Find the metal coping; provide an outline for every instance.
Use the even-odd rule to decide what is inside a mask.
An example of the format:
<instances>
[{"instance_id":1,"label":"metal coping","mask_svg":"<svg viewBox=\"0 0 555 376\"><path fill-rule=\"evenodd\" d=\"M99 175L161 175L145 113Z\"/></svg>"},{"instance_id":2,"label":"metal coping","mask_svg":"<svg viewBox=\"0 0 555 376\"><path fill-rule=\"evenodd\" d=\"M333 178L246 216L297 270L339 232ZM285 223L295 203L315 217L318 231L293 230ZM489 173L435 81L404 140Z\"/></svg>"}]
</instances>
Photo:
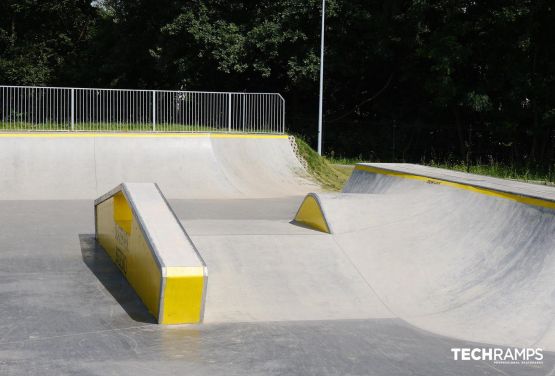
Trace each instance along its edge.
<instances>
[{"instance_id":1,"label":"metal coping","mask_svg":"<svg viewBox=\"0 0 555 376\"><path fill-rule=\"evenodd\" d=\"M127 183L122 183L107 193L103 195L94 201L94 205L95 207L120 192L123 193L131 209L134 216L137 220L142 231L147 241L155 256L157 262L161 268L173 266L183 266L181 265L165 265L162 255L149 229L146 225L142 214L138 209L135 201L127 186ZM194 245L181 223L165 198L157 184L153 183L133 183L136 184L153 184L169 212L180 228L191 247L194 251L200 263L205 268L206 264L198 250Z\"/></svg>"}]
</instances>

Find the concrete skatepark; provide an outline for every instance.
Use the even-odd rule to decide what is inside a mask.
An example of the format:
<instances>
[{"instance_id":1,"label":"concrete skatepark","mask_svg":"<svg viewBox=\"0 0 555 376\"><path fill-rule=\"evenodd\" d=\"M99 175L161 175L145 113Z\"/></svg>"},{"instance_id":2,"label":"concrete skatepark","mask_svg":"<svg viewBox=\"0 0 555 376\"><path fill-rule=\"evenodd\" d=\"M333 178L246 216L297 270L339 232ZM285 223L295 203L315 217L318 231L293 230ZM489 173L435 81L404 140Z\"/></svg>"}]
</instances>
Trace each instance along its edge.
<instances>
[{"instance_id":1,"label":"concrete skatepark","mask_svg":"<svg viewBox=\"0 0 555 376\"><path fill-rule=\"evenodd\" d=\"M555 371L555 189L410 165L378 164L359 165L341 193L326 193L307 175L288 136L201 134L34 134L0 136L0 196L2 231L0 235L0 375L57 374L101 375L142 374L242 375L247 374L390 375L553 375ZM95 239L94 200L124 182L156 182L209 269L203 324L192 325L158 325L141 300ZM543 347L544 357L542 365L499 365L486 361L453 361L451 347ZM313 192L329 231L325 233L294 219L307 194Z\"/></svg>"}]
</instances>

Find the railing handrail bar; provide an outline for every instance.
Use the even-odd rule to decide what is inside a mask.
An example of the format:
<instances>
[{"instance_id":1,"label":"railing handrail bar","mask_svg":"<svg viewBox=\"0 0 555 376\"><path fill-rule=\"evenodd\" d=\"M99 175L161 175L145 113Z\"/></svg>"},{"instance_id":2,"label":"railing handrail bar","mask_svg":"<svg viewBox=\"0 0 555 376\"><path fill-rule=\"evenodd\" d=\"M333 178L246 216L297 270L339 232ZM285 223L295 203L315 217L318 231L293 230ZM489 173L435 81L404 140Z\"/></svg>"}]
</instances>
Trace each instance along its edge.
<instances>
[{"instance_id":1,"label":"railing handrail bar","mask_svg":"<svg viewBox=\"0 0 555 376\"><path fill-rule=\"evenodd\" d=\"M280 93L262 92L198 91L108 88L92 88L0 85L0 110L1 130L33 129L63 130L69 125L71 131L101 131L110 128L128 130L195 132L226 130L230 133L240 131L248 133L285 133L285 99Z\"/></svg>"},{"instance_id":2,"label":"railing handrail bar","mask_svg":"<svg viewBox=\"0 0 555 376\"><path fill-rule=\"evenodd\" d=\"M250 95L277 95L283 99L282 94L275 92L237 92L215 91L201 91L179 90L148 89L134 89L112 88L101 88L79 87L62 87L40 86L29 86L7 85L0 85L0 88L37 89L47 89L88 90L113 91L127 91L150 92L154 91L159 92L184 93L192 93L199 94L197 93L218 94L227 94Z\"/></svg>"}]
</instances>

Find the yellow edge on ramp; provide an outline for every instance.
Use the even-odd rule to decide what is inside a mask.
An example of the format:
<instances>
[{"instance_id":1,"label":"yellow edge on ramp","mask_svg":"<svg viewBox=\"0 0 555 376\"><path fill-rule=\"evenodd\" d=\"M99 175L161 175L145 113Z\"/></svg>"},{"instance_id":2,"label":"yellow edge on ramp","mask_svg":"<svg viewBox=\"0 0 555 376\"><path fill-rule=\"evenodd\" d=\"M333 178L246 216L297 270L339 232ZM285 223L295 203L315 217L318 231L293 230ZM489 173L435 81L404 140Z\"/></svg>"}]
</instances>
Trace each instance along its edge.
<instances>
[{"instance_id":1,"label":"yellow edge on ramp","mask_svg":"<svg viewBox=\"0 0 555 376\"><path fill-rule=\"evenodd\" d=\"M325 233L331 233L330 227L327 222L320 203L316 195L310 192L305 198L302 203L294 219L297 222L306 226Z\"/></svg>"},{"instance_id":2,"label":"yellow edge on ramp","mask_svg":"<svg viewBox=\"0 0 555 376\"><path fill-rule=\"evenodd\" d=\"M203 299L205 284L205 273L202 267L166 267L164 295L163 300L164 304L164 308L161 313L162 316L160 322L164 324L191 323L197 323L201 321L204 301Z\"/></svg>"},{"instance_id":3,"label":"yellow edge on ramp","mask_svg":"<svg viewBox=\"0 0 555 376\"><path fill-rule=\"evenodd\" d=\"M162 324L198 323L202 321L203 315L207 276L206 266L155 184L141 183L124 184L95 201L96 230L96 238L139 296L149 311Z\"/></svg>"},{"instance_id":4,"label":"yellow edge on ramp","mask_svg":"<svg viewBox=\"0 0 555 376\"><path fill-rule=\"evenodd\" d=\"M503 191L460 183L434 178L402 172L384 169L372 166L360 165L356 165L354 169L379 174L393 176L402 178L422 181L427 183L452 187L486 195L510 200L529 205L547 208L555 210L555 202L538 198L531 197Z\"/></svg>"}]
</instances>

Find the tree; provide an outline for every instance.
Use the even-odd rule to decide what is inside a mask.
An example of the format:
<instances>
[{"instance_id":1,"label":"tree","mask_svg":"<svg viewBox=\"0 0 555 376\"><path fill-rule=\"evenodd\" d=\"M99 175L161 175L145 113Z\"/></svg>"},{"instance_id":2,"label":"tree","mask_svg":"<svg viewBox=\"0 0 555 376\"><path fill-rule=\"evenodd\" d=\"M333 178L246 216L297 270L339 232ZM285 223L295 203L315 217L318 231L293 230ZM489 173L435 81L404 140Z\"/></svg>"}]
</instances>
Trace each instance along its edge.
<instances>
[{"instance_id":1,"label":"tree","mask_svg":"<svg viewBox=\"0 0 555 376\"><path fill-rule=\"evenodd\" d=\"M491 2L464 0L327 0L324 143L325 152L376 160L421 162L427 160L478 162L492 159L509 164L522 164L545 170L554 169L555 137L555 7L547 0L502 0ZM13 84L60 85L229 91L273 91L282 93L286 98L288 128L315 140L319 64L320 0L244 0L131 0L63 1L7 0L0 4L0 81Z\"/></svg>"},{"instance_id":2,"label":"tree","mask_svg":"<svg viewBox=\"0 0 555 376\"><path fill-rule=\"evenodd\" d=\"M89 1L41 1L25 0L21 1L7 0L0 5L0 81L11 84L32 85L59 84L70 83L82 73L81 62L82 53L91 37L95 21L95 12Z\"/></svg>"}]
</instances>

